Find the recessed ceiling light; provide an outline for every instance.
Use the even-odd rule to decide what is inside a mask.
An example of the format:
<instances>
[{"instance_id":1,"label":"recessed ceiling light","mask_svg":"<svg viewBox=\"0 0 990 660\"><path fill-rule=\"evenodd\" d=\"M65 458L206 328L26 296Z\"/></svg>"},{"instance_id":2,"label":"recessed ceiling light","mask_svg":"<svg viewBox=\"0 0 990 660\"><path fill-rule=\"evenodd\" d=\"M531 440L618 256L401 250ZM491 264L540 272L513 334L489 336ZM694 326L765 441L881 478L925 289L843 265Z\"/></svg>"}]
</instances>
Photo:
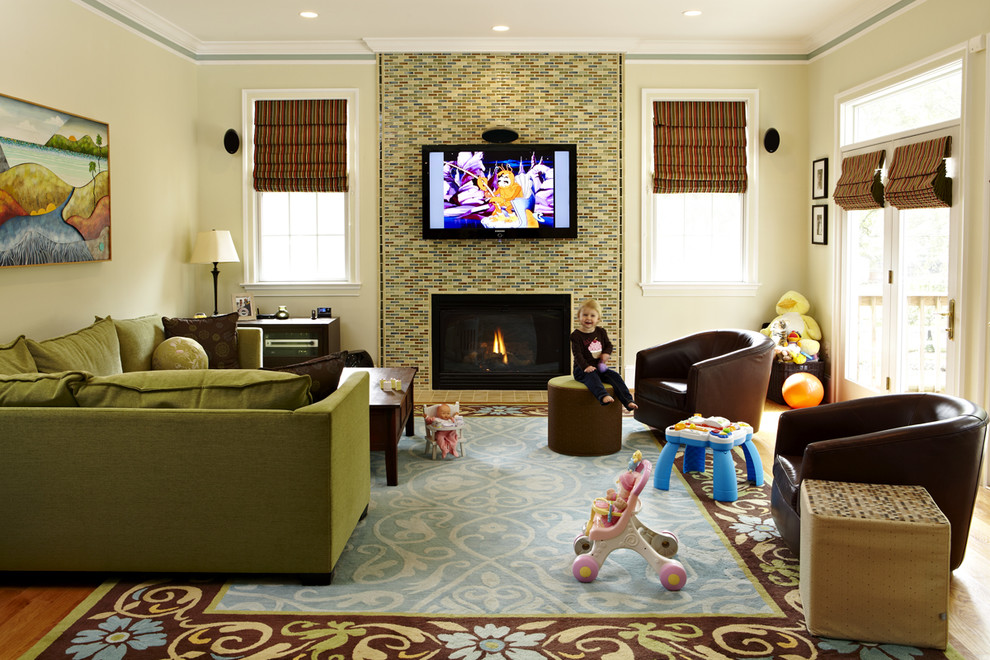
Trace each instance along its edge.
<instances>
[{"instance_id":1,"label":"recessed ceiling light","mask_svg":"<svg viewBox=\"0 0 990 660\"><path fill-rule=\"evenodd\" d=\"M703 13L699 10L687 10L682 12L682 15L690 17L699 16Z\"/></svg>"},{"instance_id":2,"label":"recessed ceiling light","mask_svg":"<svg viewBox=\"0 0 990 660\"><path fill-rule=\"evenodd\" d=\"M316 18L318 17L318 13L313 11L302 11L301 13L300 11L300 16L304 18Z\"/></svg>"},{"instance_id":3,"label":"recessed ceiling light","mask_svg":"<svg viewBox=\"0 0 990 660\"><path fill-rule=\"evenodd\" d=\"M497 25L492 27L492 30L498 32L502 32L509 31L509 26L501 25Z\"/></svg>"}]
</instances>

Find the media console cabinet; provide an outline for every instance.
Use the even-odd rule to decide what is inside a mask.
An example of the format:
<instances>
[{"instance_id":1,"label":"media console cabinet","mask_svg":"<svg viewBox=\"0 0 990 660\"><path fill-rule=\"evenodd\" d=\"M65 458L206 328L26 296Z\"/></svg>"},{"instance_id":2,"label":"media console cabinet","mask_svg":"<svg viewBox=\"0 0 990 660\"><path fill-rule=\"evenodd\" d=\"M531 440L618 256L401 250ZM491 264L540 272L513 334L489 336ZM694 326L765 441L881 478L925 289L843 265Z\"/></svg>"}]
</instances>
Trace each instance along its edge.
<instances>
[{"instance_id":1,"label":"media console cabinet","mask_svg":"<svg viewBox=\"0 0 990 660\"><path fill-rule=\"evenodd\" d=\"M278 319L262 319L238 321L239 326L261 328L263 332L262 355L262 367L279 367L301 362L340 351L340 319L335 317L311 319L302 318Z\"/></svg>"}]
</instances>

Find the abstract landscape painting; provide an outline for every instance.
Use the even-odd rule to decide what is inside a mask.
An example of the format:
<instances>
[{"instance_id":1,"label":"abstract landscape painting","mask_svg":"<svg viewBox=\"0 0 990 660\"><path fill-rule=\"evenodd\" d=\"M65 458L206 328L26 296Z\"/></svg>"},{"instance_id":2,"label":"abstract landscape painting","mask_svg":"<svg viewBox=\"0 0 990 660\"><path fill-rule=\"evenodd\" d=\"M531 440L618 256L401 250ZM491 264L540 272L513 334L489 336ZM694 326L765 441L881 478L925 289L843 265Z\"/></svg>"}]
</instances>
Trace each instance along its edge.
<instances>
[{"instance_id":1,"label":"abstract landscape painting","mask_svg":"<svg viewBox=\"0 0 990 660\"><path fill-rule=\"evenodd\" d=\"M109 129L107 124L6 96L0 95L0 267L104 261L111 259L110 224Z\"/></svg>"}]
</instances>

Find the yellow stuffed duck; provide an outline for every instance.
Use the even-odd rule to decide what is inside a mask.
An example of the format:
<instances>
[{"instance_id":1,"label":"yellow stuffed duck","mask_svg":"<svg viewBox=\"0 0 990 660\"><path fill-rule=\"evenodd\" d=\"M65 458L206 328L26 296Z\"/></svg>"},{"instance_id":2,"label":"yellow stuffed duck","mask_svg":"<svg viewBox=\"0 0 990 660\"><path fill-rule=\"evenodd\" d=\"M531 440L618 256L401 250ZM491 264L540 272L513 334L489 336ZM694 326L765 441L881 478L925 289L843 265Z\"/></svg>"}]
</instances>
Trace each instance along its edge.
<instances>
[{"instance_id":1,"label":"yellow stuffed duck","mask_svg":"<svg viewBox=\"0 0 990 660\"><path fill-rule=\"evenodd\" d=\"M798 292L792 290L786 292L778 301L776 305L777 315L761 332L774 339L776 356L779 361L801 364L809 360L817 360L820 349L821 330L816 320L807 314L811 306L807 298Z\"/></svg>"}]
</instances>

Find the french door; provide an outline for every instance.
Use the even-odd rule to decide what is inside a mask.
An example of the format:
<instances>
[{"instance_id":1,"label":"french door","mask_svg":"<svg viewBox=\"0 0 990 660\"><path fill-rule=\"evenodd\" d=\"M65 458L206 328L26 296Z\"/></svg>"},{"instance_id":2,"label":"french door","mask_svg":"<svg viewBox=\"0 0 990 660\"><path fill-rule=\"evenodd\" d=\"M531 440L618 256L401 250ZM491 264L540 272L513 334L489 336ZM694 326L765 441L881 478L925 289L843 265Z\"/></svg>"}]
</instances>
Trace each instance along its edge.
<instances>
[{"instance_id":1,"label":"french door","mask_svg":"<svg viewBox=\"0 0 990 660\"><path fill-rule=\"evenodd\" d=\"M955 393L958 362L955 334L955 302L958 298L958 266L961 252L959 203L955 201L951 208L897 209L888 204L882 209L844 211L837 209L843 223L842 248L841 346L837 395L839 400L883 393L924 391ZM897 146L953 134L953 144L959 144L954 128L898 139L843 153L843 157L884 148L888 164ZM960 196L953 190L954 200Z\"/></svg>"}]
</instances>

